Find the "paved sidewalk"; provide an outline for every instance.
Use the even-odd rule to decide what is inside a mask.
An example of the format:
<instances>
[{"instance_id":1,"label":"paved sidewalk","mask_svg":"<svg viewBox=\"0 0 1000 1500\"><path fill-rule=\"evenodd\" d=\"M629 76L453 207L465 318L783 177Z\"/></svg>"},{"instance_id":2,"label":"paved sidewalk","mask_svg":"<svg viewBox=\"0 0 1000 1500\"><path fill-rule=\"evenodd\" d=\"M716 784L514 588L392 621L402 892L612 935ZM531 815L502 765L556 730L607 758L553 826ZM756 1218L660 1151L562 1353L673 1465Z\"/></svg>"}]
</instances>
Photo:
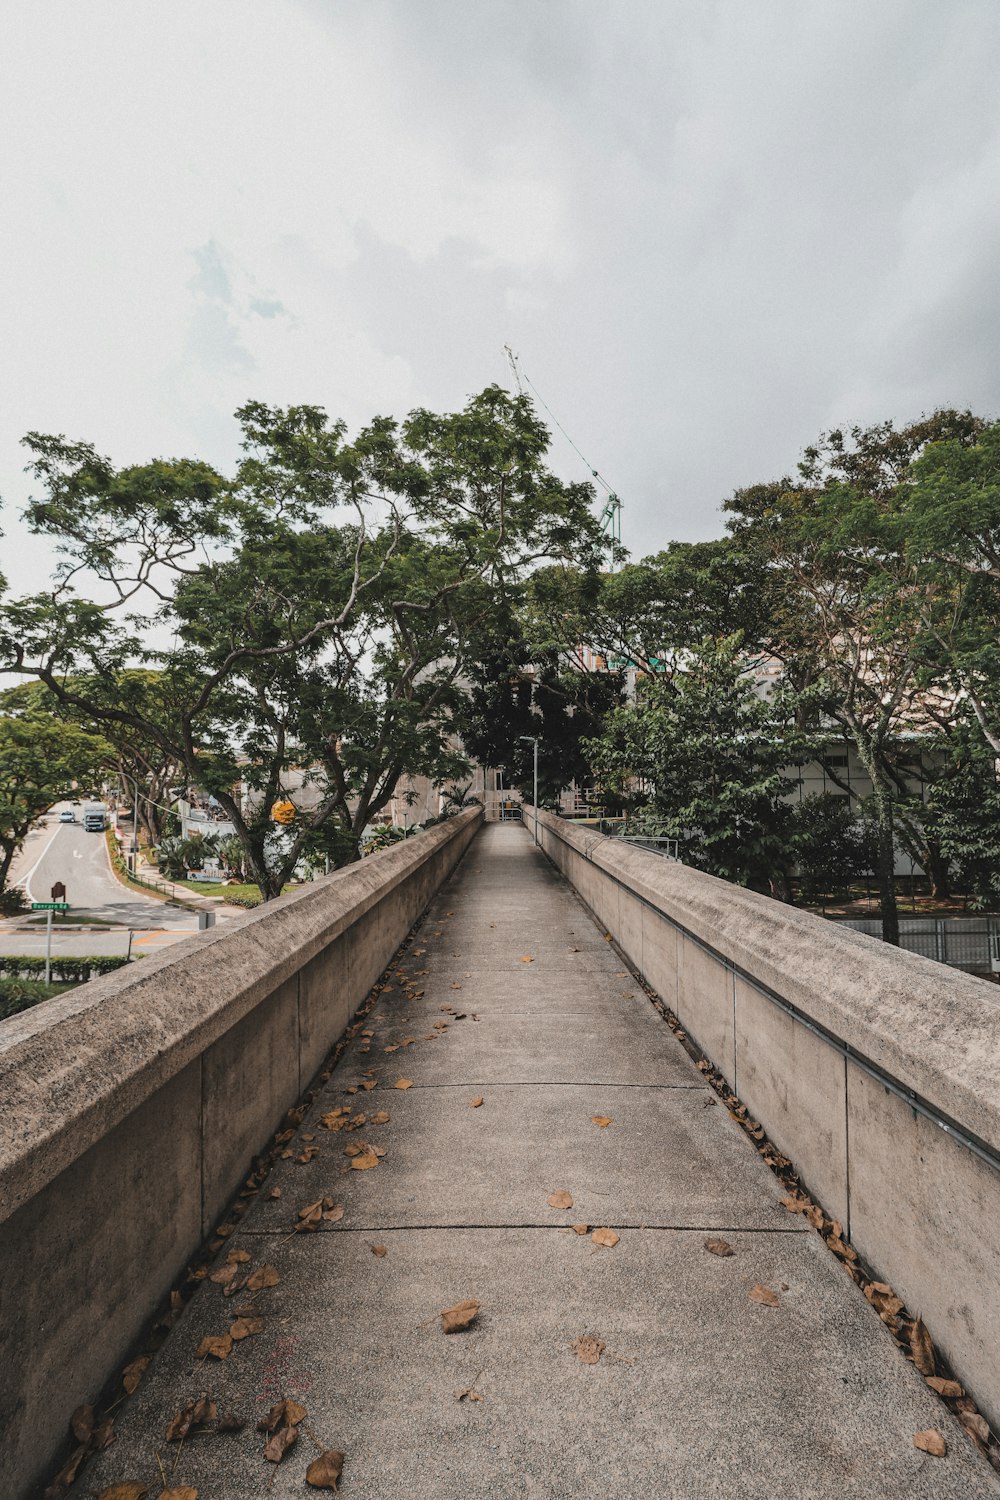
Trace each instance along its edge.
<instances>
[{"instance_id":1,"label":"paved sidewalk","mask_svg":"<svg viewBox=\"0 0 1000 1500\"><path fill-rule=\"evenodd\" d=\"M576 899L515 824L486 827L432 909L389 986L345 1055L245 1222L220 1255L246 1250L240 1274L270 1264L282 1279L253 1296L204 1281L118 1419L116 1443L85 1469L72 1495L89 1496L116 1482L141 1481L155 1498L164 1483L195 1486L200 1500L306 1496L305 1471L320 1444L346 1453L339 1493L371 1500L476 1500L480 1497L671 1497L675 1500L981 1500L1000 1495L1000 1482L903 1355L815 1232L780 1207L781 1189ZM202 1390L246 1421L244 1431L165 1442L171 1416ZM286 1396L307 1408L300 1439L277 1467L265 1461L257 1420ZM204 1335L225 1335L240 1307L263 1319L263 1330L235 1344L224 1362L194 1356ZM291 1234L298 1209L326 1196L346 1211L313 1234ZM468 1298L482 1305L469 1329L446 1336L436 1314ZM913 1448L913 1433L931 1426L946 1435L949 1456L936 1460ZM344 1104L368 1117L357 1131L322 1129L320 1119ZM344 1150L362 1143L385 1150L376 1167L354 1171ZM584 1363L570 1346L586 1335L604 1343L598 1363ZM572 1225L614 1229L619 1243L604 1249ZM707 1238L725 1238L736 1253L723 1259L704 1249ZM776 1308L750 1300L755 1285L775 1291ZM559 1189L573 1197L566 1211L546 1202Z\"/></svg>"}]
</instances>

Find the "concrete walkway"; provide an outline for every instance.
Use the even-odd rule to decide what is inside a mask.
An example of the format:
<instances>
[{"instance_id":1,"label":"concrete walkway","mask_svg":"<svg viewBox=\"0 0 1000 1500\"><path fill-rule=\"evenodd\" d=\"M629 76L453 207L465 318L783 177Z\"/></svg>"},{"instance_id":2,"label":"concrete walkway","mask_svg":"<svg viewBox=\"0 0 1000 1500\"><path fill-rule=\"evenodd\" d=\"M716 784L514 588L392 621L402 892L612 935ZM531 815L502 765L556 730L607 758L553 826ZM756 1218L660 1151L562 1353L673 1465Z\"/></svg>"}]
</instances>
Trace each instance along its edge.
<instances>
[{"instance_id":1,"label":"concrete walkway","mask_svg":"<svg viewBox=\"0 0 1000 1500\"><path fill-rule=\"evenodd\" d=\"M514 824L484 828L453 881L440 895L377 1005L299 1131L314 1158L297 1137L228 1247L250 1254L240 1272L271 1264L282 1280L253 1296L204 1281L117 1421L117 1442L85 1469L72 1494L87 1497L118 1481L146 1483L196 1486L200 1500L302 1495L315 1440L346 1453L340 1493L375 1500L499 1497L674 1497L678 1500L977 1499L1000 1495L1000 1483L894 1343L817 1234L780 1207L781 1189L576 899ZM163 1441L171 1415L203 1390L247 1423L239 1433ZM264 1461L256 1421L285 1396L307 1407L302 1436L278 1467ZM204 1335L223 1335L249 1305L265 1325L220 1362L195 1358ZM325 1196L346 1210L313 1234L291 1234L299 1208ZM467 1298L482 1305L468 1330L445 1336L436 1314ZM931 1426L946 1435L949 1456L937 1460L914 1449L913 1433ZM322 1129L321 1117L344 1104L369 1117L358 1131ZM362 1142L385 1150L376 1168L353 1171L344 1150ZM588 1334L605 1345L598 1364L583 1363L571 1346ZM614 1229L619 1243L604 1249L572 1225ZM736 1253L723 1259L704 1249L706 1237L725 1238ZM755 1285L774 1290L778 1307L750 1300ZM573 1197L567 1211L546 1202L559 1189Z\"/></svg>"}]
</instances>

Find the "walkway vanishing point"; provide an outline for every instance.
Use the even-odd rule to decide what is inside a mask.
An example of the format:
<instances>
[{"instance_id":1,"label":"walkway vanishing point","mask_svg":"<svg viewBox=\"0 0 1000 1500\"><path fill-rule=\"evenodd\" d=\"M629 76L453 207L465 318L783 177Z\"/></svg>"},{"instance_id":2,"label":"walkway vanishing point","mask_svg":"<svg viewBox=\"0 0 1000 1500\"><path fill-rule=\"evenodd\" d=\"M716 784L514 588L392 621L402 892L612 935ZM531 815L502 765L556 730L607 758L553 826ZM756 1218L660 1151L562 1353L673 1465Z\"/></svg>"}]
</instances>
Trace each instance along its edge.
<instances>
[{"instance_id":1,"label":"walkway vanishing point","mask_svg":"<svg viewBox=\"0 0 1000 1500\"><path fill-rule=\"evenodd\" d=\"M1000 1479L883 1327L875 1311L805 1218L782 1207L783 1188L576 895L516 824L481 828L459 868L441 888L247 1211L115 1419L115 1442L85 1464L70 1495L88 1498L122 1482L206 1500L307 1495L306 1470L322 1448L344 1452L340 1494L372 1500L473 1500L477 1497L661 1497L766 1500L980 1500L1000 1495ZM285 1398L305 1408L297 1440L278 1465L266 1461L258 1420ZM244 1429L166 1441L167 1428L203 1392ZM472 1323L449 1337L438 1314L468 1300L480 1305ZM945 1436L948 1456L935 1458L914 1447L913 1435L928 1428ZM198 1350L225 1347L238 1318L255 1330L217 1359ZM302 1210L319 1203L318 1232L293 1232ZM172 1120L163 1117L160 1146L167 1192ZM358 1148L378 1166L358 1168Z\"/></svg>"}]
</instances>

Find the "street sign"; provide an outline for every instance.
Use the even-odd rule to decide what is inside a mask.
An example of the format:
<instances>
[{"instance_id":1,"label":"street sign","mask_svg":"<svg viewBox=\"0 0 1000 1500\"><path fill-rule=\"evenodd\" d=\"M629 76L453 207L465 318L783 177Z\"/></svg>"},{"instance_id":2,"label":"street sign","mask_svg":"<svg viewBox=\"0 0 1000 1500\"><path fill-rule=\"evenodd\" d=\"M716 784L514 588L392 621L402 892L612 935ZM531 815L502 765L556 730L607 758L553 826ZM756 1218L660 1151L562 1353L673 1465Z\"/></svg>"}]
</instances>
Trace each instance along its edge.
<instances>
[{"instance_id":1,"label":"street sign","mask_svg":"<svg viewBox=\"0 0 1000 1500\"><path fill-rule=\"evenodd\" d=\"M50 894L52 901L65 901L66 895L66 885L62 882L56 882L51 889Z\"/></svg>"},{"instance_id":2,"label":"street sign","mask_svg":"<svg viewBox=\"0 0 1000 1500\"><path fill-rule=\"evenodd\" d=\"M69 910L69 903L63 902L32 902L30 908L34 911L65 911Z\"/></svg>"}]
</instances>

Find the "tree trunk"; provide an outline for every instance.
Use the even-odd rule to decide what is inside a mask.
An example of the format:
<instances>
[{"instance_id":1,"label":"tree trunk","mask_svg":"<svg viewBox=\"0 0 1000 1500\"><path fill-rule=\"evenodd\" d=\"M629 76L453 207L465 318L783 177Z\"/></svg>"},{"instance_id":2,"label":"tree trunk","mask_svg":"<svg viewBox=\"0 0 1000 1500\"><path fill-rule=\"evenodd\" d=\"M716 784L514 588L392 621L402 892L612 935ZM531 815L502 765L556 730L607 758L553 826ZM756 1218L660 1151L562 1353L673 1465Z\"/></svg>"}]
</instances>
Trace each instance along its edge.
<instances>
[{"instance_id":1,"label":"tree trunk","mask_svg":"<svg viewBox=\"0 0 1000 1500\"><path fill-rule=\"evenodd\" d=\"M892 804L882 788L877 788L874 794L878 833L877 846L877 878L880 900L883 942L899 947L899 921L895 882L895 857Z\"/></svg>"},{"instance_id":2,"label":"tree trunk","mask_svg":"<svg viewBox=\"0 0 1000 1500\"><path fill-rule=\"evenodd\" d=\"M927 873L930 879L932 896L937 900L951 900L950 877L950 862L942 852L939 843L935 840L929 840L927 850Z\"/></svg>"}]
</instances>

